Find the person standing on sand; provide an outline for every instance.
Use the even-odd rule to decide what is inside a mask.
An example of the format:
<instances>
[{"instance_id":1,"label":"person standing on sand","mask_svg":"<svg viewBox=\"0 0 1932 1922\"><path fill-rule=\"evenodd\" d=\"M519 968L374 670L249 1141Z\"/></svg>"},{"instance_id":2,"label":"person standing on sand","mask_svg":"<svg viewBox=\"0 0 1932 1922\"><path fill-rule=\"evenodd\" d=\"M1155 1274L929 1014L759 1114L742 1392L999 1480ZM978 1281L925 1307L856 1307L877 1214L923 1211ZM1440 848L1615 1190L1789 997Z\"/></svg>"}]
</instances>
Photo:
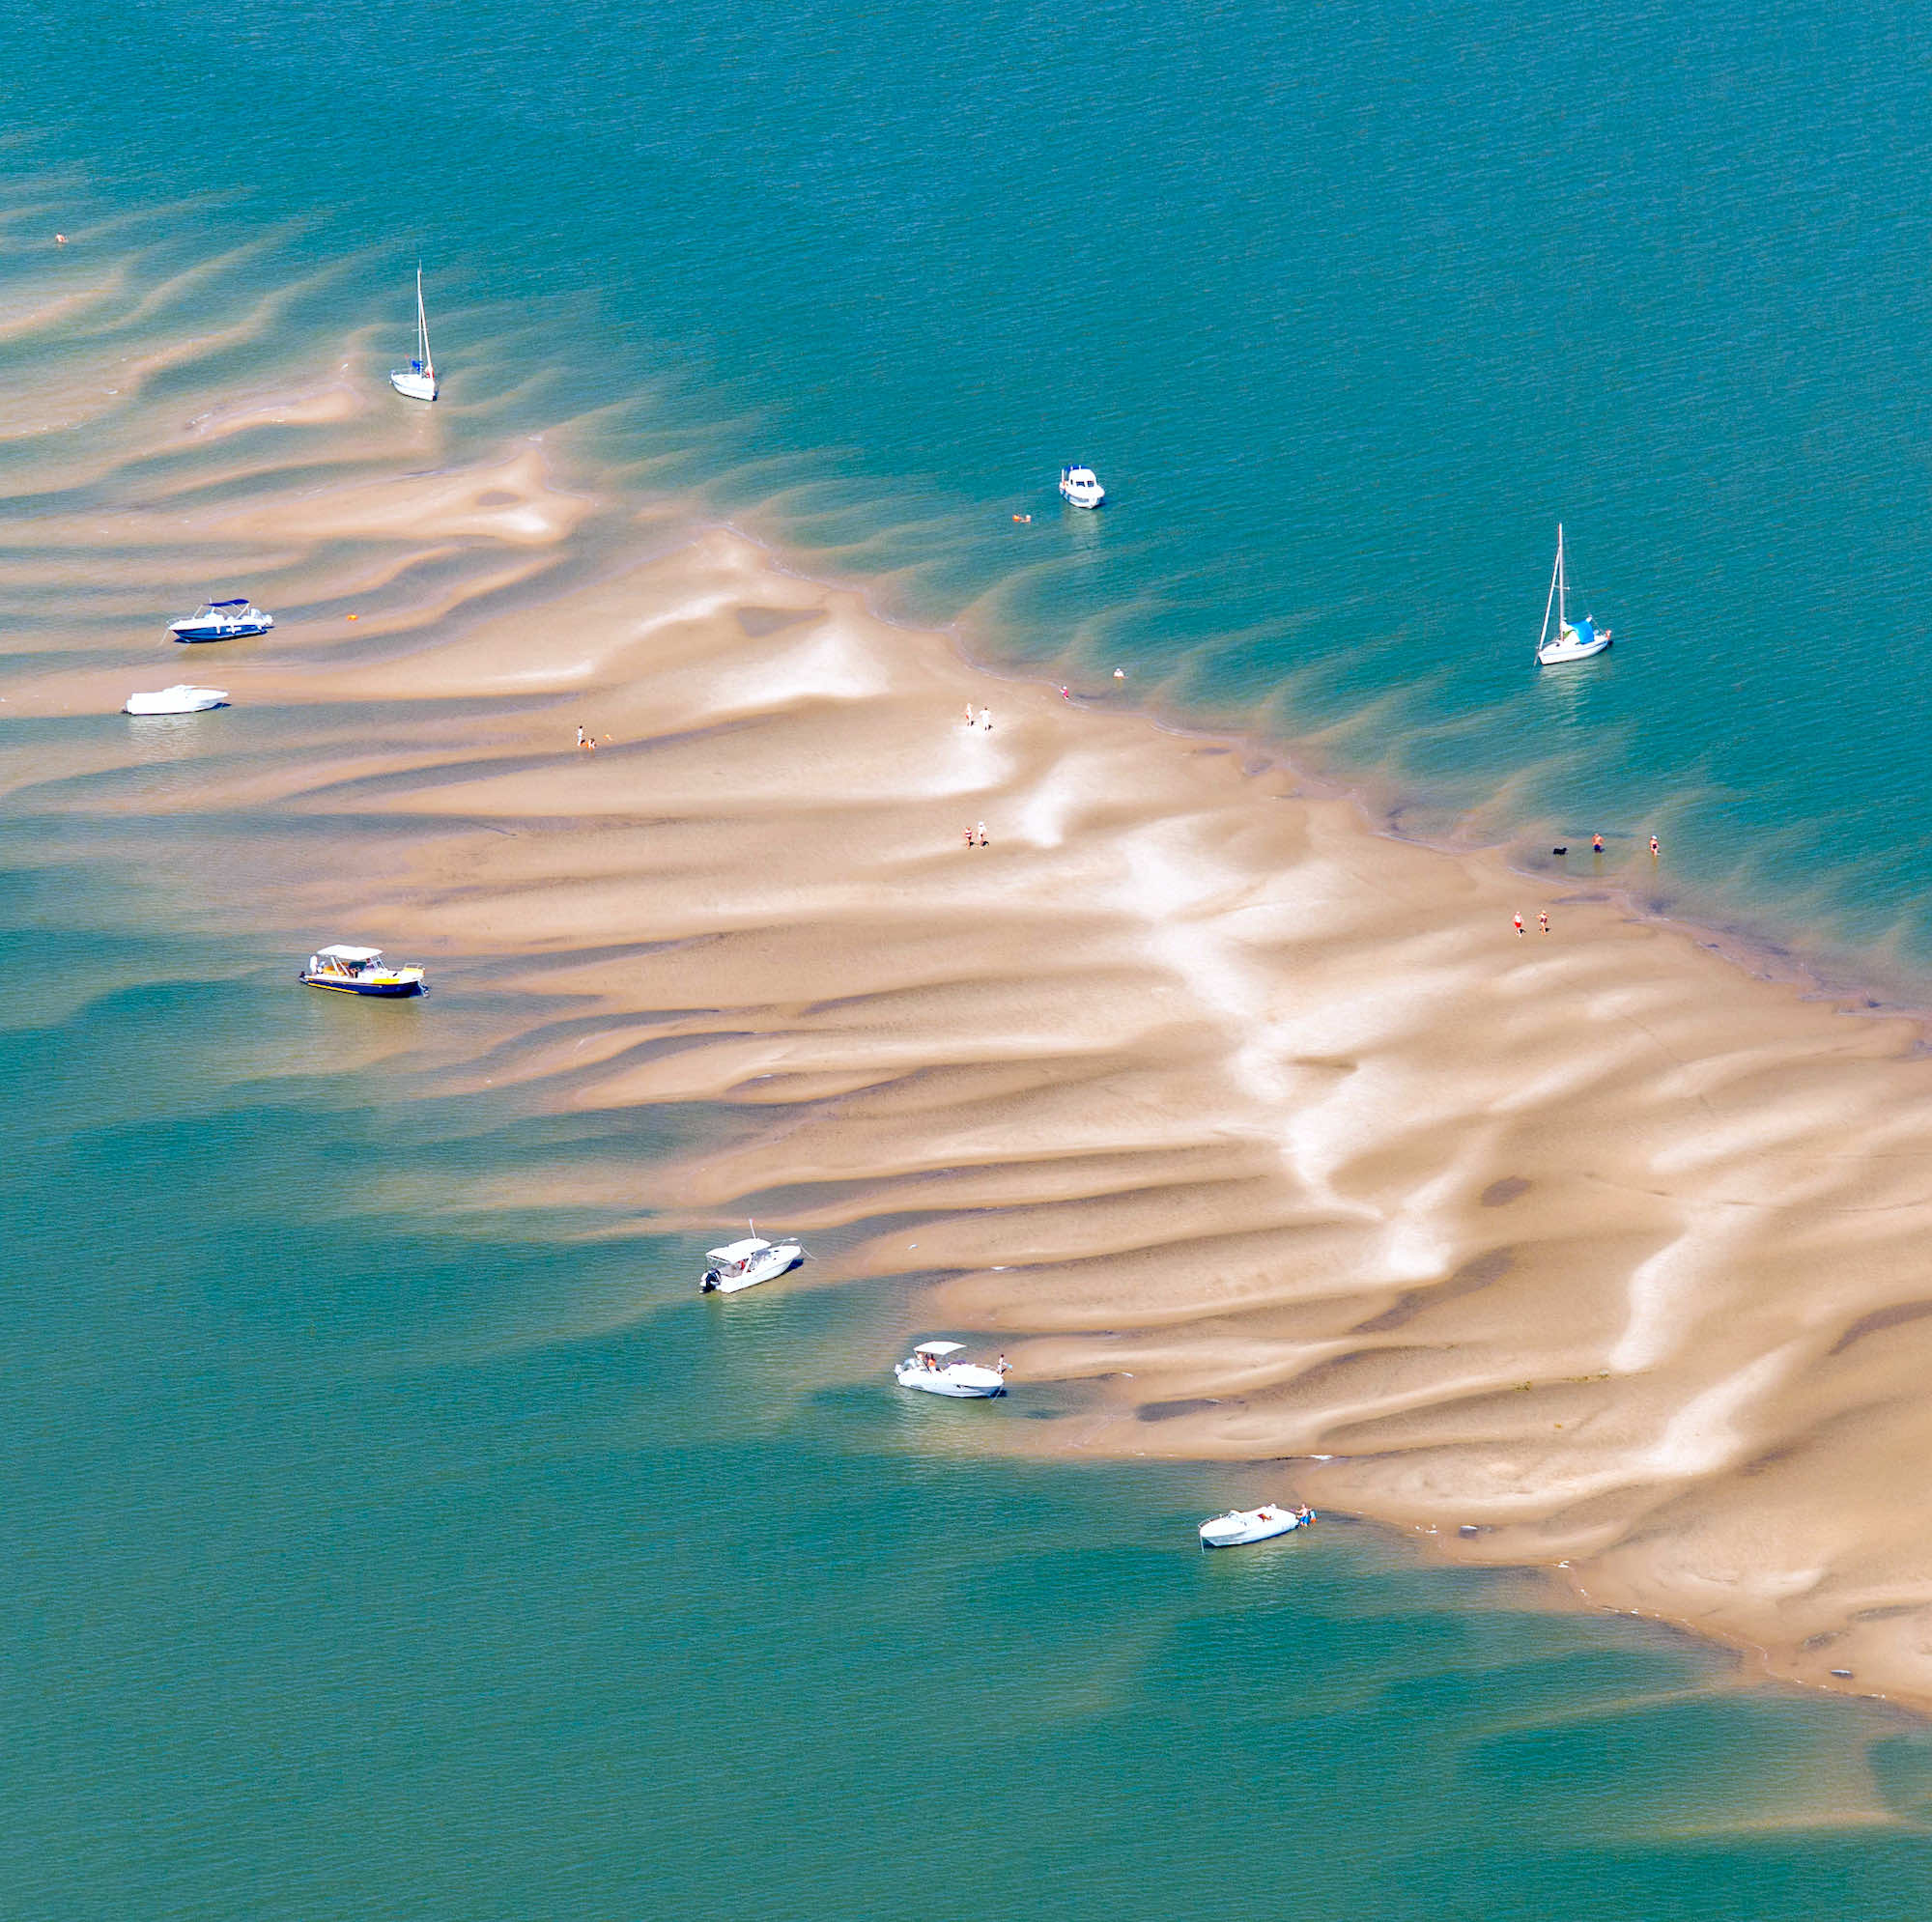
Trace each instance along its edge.
<instances>
[{"instance_id":1,"label":"person standing on sand","mask_svg":"<svg viewBox=\"0 0 1932 1922\"><path fill-rule=\"evenodd\" d=\"M986 831L985 825L982 821L978 824L978 845L981 847L989 846L989 842Z\"/></svg>"},{"instance_id":2,"label":"person standing on sand","mask_svg":"<svg viewBox=\"0 0 1932 1922\"><path fill-rule=\"evenodd\" d=\"M1601 834L1593 834L1592 840L1592 848L1593 854L1602 855L1605 851L1604 841Z\"/></svg>"},{"instance_id":3,"label":"person standing on sand","mask_svg":"<svg viewBox=\"0 0 1932 1922\"><path fill-rule=\"evenodd\" d=\"M981 709L980 718L980 725L984 731L992 731L992 724L990 707Z\"/></svg>"},{"instance_id":4,"label":"person standing on sand","mask_svg":"<svg viewBox=\"0 0 1932 1922\"><path fill-rule=\"evenodd\" d=\"M1660 856L1660 843L1658 838L1654 834L1650 840L1650 851L1654 861Z\"/></svg>"},{"instance_id":5,"label":"person standing on sand","mask_svg":"<svg viewBox=\"0 0 1932 1922\"><path fill-rule=\"evenodd\" d=\"M1539 921L1541 932L1547 936L1550 931L1548 913L1545 910L1539 913Z\"/></svg>"},{"instance_id":6,"label":"person standing on sand","mask_svg":"<svg viewBox=\"0 0 1932 1922\"><path fill-rule=\"evenodd\" d=\"M972 728L975 724L975 712L973 704L969 701L965 705L965 723L968 728Z\"/></svg>"},{"instance_id":7,"label":"person standing on sand","mask_svg":"<svg viewBox=\"0 0 1932 1922\"><path fill-rule=\"evenodd\" d=\"M1522 937L1526 933L1522 917L1520 912L1513 916L1514 931L1518 937Z\"/></svg>"},{"instance_id":8,"label":"person standing on sand","mask_svg":"<svg viewBox=\"0 0 1932 1922\"><path fill-rule=\"evenodd\" d=\"M964 843L969 848L975 847L976 843L974 829L969 825L964 831Z\"/></svg>"},{"instance_id":9,"label":"person standing on sand","mask_svg":"<svg viewBox=\"0 0 1932 1922\"><path fill-rule=\"evenodd\" d=\"M579 749L583 750L586 746L587 736L583 726L581 722L577 725L576 736L576 743Z\"/></svg>"}]
</instances>

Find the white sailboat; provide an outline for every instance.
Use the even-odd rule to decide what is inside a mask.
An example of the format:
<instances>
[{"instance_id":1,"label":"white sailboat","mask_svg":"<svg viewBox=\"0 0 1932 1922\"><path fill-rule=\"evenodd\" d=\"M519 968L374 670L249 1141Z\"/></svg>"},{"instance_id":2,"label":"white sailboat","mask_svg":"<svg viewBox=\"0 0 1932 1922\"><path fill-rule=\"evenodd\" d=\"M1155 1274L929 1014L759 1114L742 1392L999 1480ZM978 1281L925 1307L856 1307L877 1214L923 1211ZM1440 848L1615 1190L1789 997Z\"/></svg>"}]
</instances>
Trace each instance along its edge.
<instances>
[{"instance_id":1,"label":"white sailboat","mask_svg":"<svg viewBox=\"0 0 1932 1922\"><path fill-rule=\"evenodd\" d=\"M392 387L403 397L433 403L438 397L438 383L431 353L422 290L422 270L419 263L416 279L416 300L418 330L417 353L407 368L392 370L389 377Z\"/></svg>"},{"instance_id":2,"label":"white sailboat","mask_svg":"<svg viewBox=\"0 0 1932 1922\"><path fill-rule=\"evenodd\" d=\"M1567 620L1567 579L1563 527L1559 523L1555 562L1544 620L1535 656L1539 665L1561 664L1589 658L1609 648L1612 634L1608 628L1599 629L1588 615L1574 625ZM1555 633L1551 634L1551 615L1555 615Z\"/></svg>"}]
</instances>

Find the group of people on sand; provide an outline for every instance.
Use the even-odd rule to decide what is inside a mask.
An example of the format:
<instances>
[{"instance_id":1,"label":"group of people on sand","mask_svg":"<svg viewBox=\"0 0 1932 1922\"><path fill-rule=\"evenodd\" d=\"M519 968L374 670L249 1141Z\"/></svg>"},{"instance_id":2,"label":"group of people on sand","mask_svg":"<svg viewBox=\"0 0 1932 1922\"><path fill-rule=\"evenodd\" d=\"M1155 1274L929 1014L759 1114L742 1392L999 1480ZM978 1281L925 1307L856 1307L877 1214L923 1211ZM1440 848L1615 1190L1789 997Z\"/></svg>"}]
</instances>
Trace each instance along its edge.
<instances>
[{"instance_id":1,"label":"group of people on sand","mask_svg":"<svg viewBox=\"0 0 1932 1922\"><path fill-rule=\"evenodd\" d=\"M1519 937L1525 936L1525 922L1520 911L1513 916L1512 922L1515 934ZM1592 853L1599 856L1605 853L1605 841L1600 832L1592 834ZM1654 862L1661 857L1661 841L1654 834L1649 839L1649 852ZM1549 917L1547 910L1539 913L1538 919L1541 932L1547 936L1550 931ZM1558 857L1567 855L1568 847L1559 844L1550 851Z\"/></svg>"},{"instance_id":2,"label":"group of people on sand","mask_svg":"<svg viewBox=\"0 0 1932 1922\"><path fill-rule=\"evenodd\" d=\"M595 752L597 746L595 737L588 734L582 724L579 723L577 727L577 747L581 751Z\"/></svg>"},{"instance_id":3,"label":"group of people on sand","mask_svg":"<svg viewBox=\"0 0 1932 1922\"><path fill-rule=\"evenodd\" d=\"M987 732L993 730L990 707L980 709L977 720L974 705L970 701L965 704L965 724L968 729L978 728Z\"/></svg>"},{"instance_id":4,"label":"group of people on sand","mask_svg":"<svg viewBox=\"0 0 1932 1922\"><path fill-rule=\"evenodd\" d=\"M989 845L985 823L981 821L975 827L969 827L964 830L964 840L967 847L984 847Z\"/></svg>"}]
</instances>

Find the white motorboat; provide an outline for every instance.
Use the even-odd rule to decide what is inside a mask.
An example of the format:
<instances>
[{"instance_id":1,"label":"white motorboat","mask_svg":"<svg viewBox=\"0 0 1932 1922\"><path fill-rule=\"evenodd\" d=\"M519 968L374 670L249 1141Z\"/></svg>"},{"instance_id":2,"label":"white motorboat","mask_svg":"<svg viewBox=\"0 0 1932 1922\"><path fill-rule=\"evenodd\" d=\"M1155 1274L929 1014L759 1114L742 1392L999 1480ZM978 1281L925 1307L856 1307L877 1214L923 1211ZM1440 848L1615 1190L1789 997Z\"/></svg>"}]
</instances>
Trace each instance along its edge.
<instances>
[{"instance_id":1,"label":"white motorboat","mask_svg":"<svg viewBox=\"0 0 1932 1922\"><path fill-rule=\"evenodd\" d=\"M199 713L226 706L230 700L226 691L178 684L163 690L129 694L122 712L131 716L164 716Z\"/></svg>"},{"instance_id":2,"label":"white motorboat","mask_svg":"<svg viewBox=\"0 0 1932 1922\"><path fill-rule=\"evenodd\" d=\"M270 631L275 625L273 617L242 597L203 604L193 614L171 623L169 631L175 640L181 642L217 641L255 636Z\"/></svg>"},{"instance_id":3,"label":"white motorboat","mask_svg":"<svg viewBox=\"0 0 1932 1922\"><path fill-rule=\"evenodd\" d=\"M755 1222L749 1224L754 1232L749 1237L710 1251L707 1256L708 1266L700 1282L699 1293L734 1293L785 1274L808 1258L802 1245L792 1242L775 1244L755 1235Z\"/></svg>"},{"instance_id":4,"label":"white motorboat","mask_svg":"<svg viewBox=\"0 0 1932 1922\"><path fill-rule=\"evenodd\" d=\"M418 335L416 353L407 367L392 370L389 377L391 386L403 397L433 403L438 397L439 388L430 349L422 289L422 271L419 264L416 279Z\"/></svg>"},{"instance_id":5,"label":"white motorboat","mask_svg":"<svg viewBox=\"0 0 1932 1922\"><path fill-rule=\"evenodd\" d=\"M1267 1505L1253 1511L1230 1511L1201 1524L1198 1533L1203 1548L1219 1548L1252 1543L1269 1540L1307 1526L1316 1518L1313 1512L1305 1508L1297 1509Z\"/></svg>"},{"instance_id":6,"label":"white motorboat","mask_svg":"<svg viewBox=\"0 0 1932 1922\"><path fill-rule=\"evenodd\" d=\"M949 1341L930 1341L917 1345L910 1357L895 1366L894 1372L899 1386L954 1399L989 1399L1007 1394L1005 1377L1011 1371L1003 1357L993 1368L948 1359L962 1352L965 1344Z\"/></svg>"},{"instance_id":7,"label":"white motorboat","mask_svg":"<svg viewBox=\"0 0 1932 1922\"><path fill-rule=\"evenodd\" d=\"M1106 499L1105 491L1091 466L1077 466L1062 467L1059 484L1059 494L1068 504L1081 509L1096 509Z\"/></svg>"},{"instance_id":8,"label":"white motorboat","mask_svg":"<svg viewBox=\"0 0 1932 1922\"><path fill-rule=\"evenodd\" d=\"M1559 523L1555 563L1535 658L1539 665L1562 664L1590 658L1606 650L1611 644L1611 630L1598 627L1588 615L1573 625L1567 620L1567 579L1563 527ZM1552 613L1555 624L1553 636L1551 630Z\"/></svg>"},{"instance_id":9,"label":"white motorboat","mask_svg":"<svg viewBox=\"0 0 1932 1922\"><path fill-rule=\"evenodd\" d=\"M384 963L381 949L348 945L336 945L325 947L309 957L308 966L300 972L300 980L311 986L374 998L402 998L426 994L425 970L420 966L396 966Z\"/></svg>"}]
</instances>

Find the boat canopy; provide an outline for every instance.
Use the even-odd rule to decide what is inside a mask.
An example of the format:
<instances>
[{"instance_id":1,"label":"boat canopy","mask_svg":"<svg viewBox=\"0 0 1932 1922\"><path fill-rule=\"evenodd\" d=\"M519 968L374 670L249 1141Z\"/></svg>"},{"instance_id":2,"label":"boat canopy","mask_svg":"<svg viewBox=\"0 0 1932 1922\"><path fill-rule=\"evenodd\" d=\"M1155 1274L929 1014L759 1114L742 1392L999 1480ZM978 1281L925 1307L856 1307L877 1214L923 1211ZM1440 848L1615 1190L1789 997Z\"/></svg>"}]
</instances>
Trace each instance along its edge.
<instances>
[{"instance_id":1,"label":"boat canopy","mask_svg":"<svg viewBox=\"0 0 1932 1922\"><path fill-rule=\"evenodd\" d=\"M318 959L330 958L357 964L371 962L381 958L382 949L347 945L336 945L318 949Z\"/></svg>"},{"instance_id":2,"label":"boat canopy","mask_svg":"<svg viewBox=\"0 0 1932 1922\"><path fill-rule=\"evenodd\" d=\"M754 1255L765 1251L772 1246L768 1241L756 1237L741 1240L708 1252L707 1258L714 1261L742 1262Z\"/></svg>"},{"instance_id":3,"label":"boat canopy","mask_svg":"<svg viewBox=\"0 0 1932 1922\"><path fill-rule=\"evenodd\" d=\"M936 1341L918 1344L914 1350L915 1354L938 1357L961 1351L965 1344L956 1342L945 1341Z\"/></svg>"},{"instance_id":4,"label":"boat canopy","mask_svg":"<svg viewBox=\"0 0 1932 1922\"><path fill-rule=\"evenodd\" d=\"M1578 644L1589 645L1597 638L1593 621L1588 616L1574 622L1574 632Z\"/></svg>"},{"instance_id":5,"label":"boat canopy","mask_svg":"<svg viewBox=\"0 0 1932 1922\"><path fill-rule=\"evenodd\" d=\"M211 609L228 608L245 608L250 604L245 596L227 600L212 601L207 604Z\"/></svg>"}]
</instances>

